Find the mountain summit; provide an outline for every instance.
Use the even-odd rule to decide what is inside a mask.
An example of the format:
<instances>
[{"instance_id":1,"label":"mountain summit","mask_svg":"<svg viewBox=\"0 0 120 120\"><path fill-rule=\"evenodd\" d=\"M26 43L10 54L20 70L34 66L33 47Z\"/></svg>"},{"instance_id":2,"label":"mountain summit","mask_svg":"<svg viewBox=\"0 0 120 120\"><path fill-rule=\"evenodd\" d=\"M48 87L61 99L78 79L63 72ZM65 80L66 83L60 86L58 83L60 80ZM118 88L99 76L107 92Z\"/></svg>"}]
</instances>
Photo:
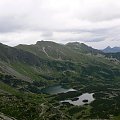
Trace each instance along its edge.
<instances>
[{"instance_id":1,"label":"mountain summit","mask_svg":"<svg viewBox=\"0 0 120 120\"><path fill-rule=\"evenodd\" d=\"M112 48L109 46L104 49L103 50L104 53L115 53L120 52L120 47L114 47Z\"/></svg>"},{"instance_id":2,"label":"mountain summit","mask_svg":"<svg viewBox=\"0 0 120 120\"><path fill-rule=\"evenodd\" d=\"M76 42L70 42L72 43L68 43L65 45L72 49L76 51L76 52L88 54L88 53L95 54L102 54L102 51L98 50L86 45L87 44Z\"/></svg>"}]
</instances>

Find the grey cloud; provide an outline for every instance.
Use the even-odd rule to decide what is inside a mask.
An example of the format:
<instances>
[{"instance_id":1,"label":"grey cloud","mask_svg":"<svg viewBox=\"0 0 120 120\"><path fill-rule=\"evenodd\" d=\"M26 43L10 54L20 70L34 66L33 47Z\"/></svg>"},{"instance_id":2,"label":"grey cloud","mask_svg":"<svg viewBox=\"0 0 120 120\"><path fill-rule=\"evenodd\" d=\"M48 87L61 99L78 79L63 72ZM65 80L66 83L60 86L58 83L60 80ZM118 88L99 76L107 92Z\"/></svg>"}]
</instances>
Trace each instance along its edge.
<instances>
[{"instance_id":1,"label":"grey cloud","mask_svg":"<svg viewBox=\"0 0 120 120\"><path fill-rule=\"evenodd\" d=\"M52 37L53 36L53 32L50 32L47 31L43 32L41 36L46 37Z\"/></svg>"},{"instance_id":2,"label":"grey cloud","mask_svg":"<svg viewBox=\"0 0 120 120\"><path fill-rule=\"evenodd\" d=\"M85 42L100 42L105 40L107 38L103 36L103 38L101 35L100 37L96 37L88 38L82 41Z\"/></svg>"},{"instance_id":3,"label":"grey cloud","mask_svg":"<svg viewBox=\"0 0 120 120\"><path fill-rule=\"evenodd\" d=\"M100 42L105 40L106 38L106 36L99 36L95 35L97 36L92 37L94 36L90 37L83 37L85 38L79 37L76 38L72 37L74 38L62 39L63 43L65 41L70 42L74 41L81 42L87 42L85 43L90 42Z\"/></svg>"},{"instance_id":4,"label":"grey cloud","mask_svg":"<svg viewBox=\"0 0 120 120\"><path fill-rule=\"evenodd\" d=\"M0 33L14 32L18 31L19 30L24 30L25 26L25 25L22 21L22 19L20 23L20 20L16 20L18 19L20 18L18 18L16 19L16 16L6 16L4 17L0 17Z\"/></svg>"},{"instance_id":5,"label":"grey cloud","mask_svg":"<svg viewBox=\"0 0 120 120\"><path fill-rule=\"evenodd\" d=\"M10 40L6 40L2 39L4 40L0 40L1 43L8 43L9 41Z\"/></svg>"},{"instance_id":6,"label":"grey cloud","mask_svg":"<svg viewBox=\"0 0 120 120\"><path fill-rule=\"evenodd\" d=\"M119 41L120 35L119 36L120 26L120 1L116 0L82 0L62 0L58 1L54 0L16 0L18 1L10 0L5 0L0 2L0 42L5 42L6 40L9 44L9 42L12 44L17 44L17 40L19 40L19 42L26 43L30 43L35 41L36 40L44 39L47 40L47 39L62 42L77 41L89 43L91 44L96 42L96 44L104 41L108 38L111 38L114 42L114 40ZM30 34L26 35L28 31L29 33ZM29 39L32 37L33 40ZM13 37L15 39L12 41ZM19 33L19 32L23 34L19 34ZM7 35L5 34L10 33Z\"/></svg>"}]
</instances>

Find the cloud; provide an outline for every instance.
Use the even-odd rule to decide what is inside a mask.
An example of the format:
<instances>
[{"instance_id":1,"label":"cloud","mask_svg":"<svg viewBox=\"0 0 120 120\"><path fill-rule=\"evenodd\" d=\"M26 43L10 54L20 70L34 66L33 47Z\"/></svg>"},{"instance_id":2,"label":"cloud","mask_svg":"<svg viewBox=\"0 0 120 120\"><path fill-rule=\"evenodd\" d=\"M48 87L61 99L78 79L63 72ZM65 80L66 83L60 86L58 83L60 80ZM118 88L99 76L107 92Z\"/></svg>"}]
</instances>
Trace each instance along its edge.
<instances>
[{"instance_id":1,"label":"cloud","mask_svg":"<svg viewBox=\"0 0 120 120\"><path fill-rule=\"evenodd\" d=\"M52 37L53 36L53 32L47 31L49 32L46 31L42 33L42 36L45 37Z\"/></svg>"},{"instance_id":2,"label":"cloud","mask_svg":"<svg viewBox=\"0 0 120 120\"><path fill-rule=\"evenodd\" d=\"M20 43L25 43L27 44L34 43L38 40L52 40L56 42L66 43L67 42L75 41L82 42L95 46L99 46L103 47L105 46L100 44L104 44L104 41L108 40L106 41L112 40L113 42L109 42L109 45L114 42L115 44L120 46L119 38L120 38L119 32L120 30L120 1L118 0L63 0L24 0L0 0L0 41L9 45L16 45ZM105 43L108 44L107 42Z\"/></svg>"}]
</instances>

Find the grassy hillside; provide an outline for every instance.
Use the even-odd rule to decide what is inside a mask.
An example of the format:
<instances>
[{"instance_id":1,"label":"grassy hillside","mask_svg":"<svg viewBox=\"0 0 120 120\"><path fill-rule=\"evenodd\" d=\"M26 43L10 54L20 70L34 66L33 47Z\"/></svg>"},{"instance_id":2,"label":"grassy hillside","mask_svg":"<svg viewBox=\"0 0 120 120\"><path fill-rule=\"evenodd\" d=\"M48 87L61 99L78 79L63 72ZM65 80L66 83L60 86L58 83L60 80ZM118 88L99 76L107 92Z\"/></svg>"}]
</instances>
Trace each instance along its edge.
<instances>
[{"instance_id":1,"label":"grassy hillside","mask_svg":"<svg viewBox=\"0 0 120 120\"><path fill-rule=\"evenodd\" d=\"M77 43L64 45L59 44L52 42L44 41L40 41L33 45L20 45L15 47L11 47L1 44L0 45L0 108L0 112L10 117L13 117L19 120L38 120L42 119L49 120L76 120L81 118L84 119L109 119L112 115L112 118L119 118L120 113L119 111L120 107L119 105L120 69L120 65L119 58L117 62L110 59L110 55L106 56L98 51L91 48L83 44L79 44L77 50L75 49ZM60 104L60 100L69 98L71 99L86 92L95 93L95 101L89 105L81 106L75 106L68 104ZM54 95L43 94L41 90L42 88L52 85L61 85L67 88L73 88L78 91L74 93L71 92ZM91 52L93 54L87 54ZM101 56L97 55L101 54ZM112 110L111 106L112 104Z\"/></svg>"},{"instance_id":2,"label":"grassy hillside","mask_svg":"<svg viewBox=\"0 0 120 120\"><path fill-rule=\"evenodd\" d=\"M54 42L46 41L39 41L34 45L19 45L15 47L18 49L19 49L27 51L33 53L35 55L36 55L41 58L48 59L57 60L61 61L62 60L67 60L75 62L89 62L87 61L92 60L92 56L94 60L94 58L92 55L91 59L89 55L89 57L86 55L81 53L84 53L86 48L87 48L86 52L88 53L88 50L90 54L92 52L90 51L95 51L94 49L90 48L85 45L83 46L84 45L79 44L79 49L77 52L74 48L74 46L75 48L74 43L69 44L71 43L69 43L66 45L59 44ZM96 49L96 53L98 52ZM81 50L82 48L82 52ZM85 46L85 49L84 47Z\"/></svg>"},{"instance_id":3,"label":"grassy hillside","mask_svg":"<svg viewBox=\"0 0 120 120\"><path fill-rule=\"evenodd\" d=\"M66 46L75 51L81 53L89 54L89 53L97 55L95 54L105 54L101 51L88 46L83 43L75 42L71 42L73 43L67 43Z\"/></svg>"},{"instance_id":4,"label":"grassy hillside","mask_svg":"<svg viewBox=\"0 0 120 120\"><path fill-rule=\"evenodd\" d=\"M120 60L120 52L116 53L107 53L106 56L107 57L115 59Z\"/></svg>"},{"instance_id":5,"label":"grassy hillside","mask_svg":"<svg viewBox=\"0 0 120 120\"><path fill-rule=\"evenodd\" d=\"M65 74L68 70L72 77L74 74L79 77L90 77L104 79L112 79L117 78L119 77L120 67L119 69L120 64L110 60L105 58L106 57L99 57L95 55L87 55L74 50L72 50L64 45L62 45L52 42L44 41L40 41L33 45L20 45L15 48L11 47L1 44L0 48L2 52L0 52L0 56L1 62L0 67L2 72L16 76L18 78L29 81L29 82L34 81L39 81L44 84L47 85L49 84L60 83L63 77L69 79L67 78L71 77L66 74ZM58 52L62 59L58 59L56 55L58 54ZM41 52L45 54L47 58L43 57L41 54ZM43 48L46 48L46 51L43 50Z\"/></svg>"}]
</instances>

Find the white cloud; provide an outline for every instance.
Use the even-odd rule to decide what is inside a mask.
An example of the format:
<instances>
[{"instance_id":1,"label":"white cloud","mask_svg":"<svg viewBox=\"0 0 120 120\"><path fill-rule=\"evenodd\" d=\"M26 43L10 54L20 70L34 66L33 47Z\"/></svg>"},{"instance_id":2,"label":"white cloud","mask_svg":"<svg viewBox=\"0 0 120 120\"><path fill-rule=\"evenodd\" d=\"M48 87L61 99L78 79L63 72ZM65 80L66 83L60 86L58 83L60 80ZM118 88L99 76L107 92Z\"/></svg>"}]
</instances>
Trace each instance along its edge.
<instances>
[{"instance_id":1,"label":"white cloud","mask_svg":"<svg viewBox=\"0 0 120 120\"><path fill-rule=\"evenodd\" d=\"M44 39L47 40L52 40L58 42L67 43L65 42L76 41L83 42L92 46L100 48L104 47L111 43L114 45L120 46L119 34L120 24L120 1L118 0L58 0L5 0L0 0L0 41L9 45L16 45L20 43L25 43L29 44L34 43L38 40ZM112 42L108 40L112 39Z\"/></svg>"}]
</instances>

